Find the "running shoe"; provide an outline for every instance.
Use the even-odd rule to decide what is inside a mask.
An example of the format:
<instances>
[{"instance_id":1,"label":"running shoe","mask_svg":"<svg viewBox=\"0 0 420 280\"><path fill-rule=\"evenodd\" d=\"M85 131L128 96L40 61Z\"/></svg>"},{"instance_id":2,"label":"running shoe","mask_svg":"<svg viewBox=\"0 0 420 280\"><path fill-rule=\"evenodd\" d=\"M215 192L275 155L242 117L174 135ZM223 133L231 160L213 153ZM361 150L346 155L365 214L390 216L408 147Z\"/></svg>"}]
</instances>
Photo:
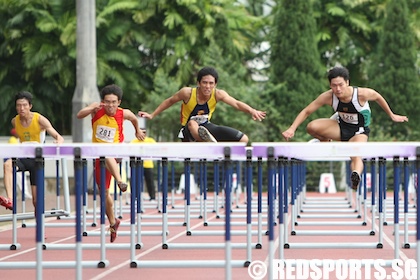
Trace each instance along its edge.
<instances>
[{"instance_id":1,"label":"running shoe","mask_svg":"<svg viewBox=\"0 0 420 280\"><path fill-rule=\"evenodd\" d=\"M116 218L115 220L115 224L109 227L110 233L110 241L111 243L114 242L117 236L117 231L119 227L120 223L120 220Z\"/></svg>"},{"instance_id":2,"label":"running shoe","mask_svg":"<svg viewBox=\"0 0 420 280\"><path fill-rule=\"evenodd\" d=\"M6 209L13 210L13 203L11 199L1 196L0 197L0 205L5 207Z\"/></svg>"},{"instance_id":3,"label":"running shoe","mask_svg":"<svg viewBox=\"0 0 420 280\"><path fill-rule=\"evenodd\" d=\"M211 133L205 127L201 126L199 126L198 131L198 133L201 139L205 142L217 142L217 141Z\"/></svg>"},{"instance_id":4,"label":"running shoe","mask_svg":"<svg viewBox=\"0 0 420 280\"><path fill-rule=\"evenodd\" d=\"M350 177L352 184L352 189L357 190L359 184L361 179L360 180L360 175L355 171L354 170L351 174L351 179Z\"/></svg>"}]
</instances>

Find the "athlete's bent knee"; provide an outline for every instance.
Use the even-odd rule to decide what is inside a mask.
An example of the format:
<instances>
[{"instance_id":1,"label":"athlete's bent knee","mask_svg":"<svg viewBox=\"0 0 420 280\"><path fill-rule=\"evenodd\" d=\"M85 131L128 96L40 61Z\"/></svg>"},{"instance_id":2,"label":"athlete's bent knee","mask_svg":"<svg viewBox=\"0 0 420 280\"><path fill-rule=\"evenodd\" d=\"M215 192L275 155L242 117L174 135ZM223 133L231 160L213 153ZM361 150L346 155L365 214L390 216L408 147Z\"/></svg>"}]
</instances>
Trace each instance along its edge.
<instances>
[{"instance_id":1,"label":"athlete's bent knee","mask_svg":"<svg viewBox=\"0 0 420 280\"><path fill-rule=\"evenodd\" d=\"M243 142L248 143L249 140L247 135L244 134L239 141L239 142Z\"/></svg>"},{"instance_id":2,"label":"athlete's bent knee","mask_svg":"<svg viewBox=\"0 0 420 280\"><path fill-rule=\"evenodd\" d=\"M317 125L312 122L308 123L308 124L306 128L307 133L313 136L317 134Z\"/></svg>"}]
</instances>

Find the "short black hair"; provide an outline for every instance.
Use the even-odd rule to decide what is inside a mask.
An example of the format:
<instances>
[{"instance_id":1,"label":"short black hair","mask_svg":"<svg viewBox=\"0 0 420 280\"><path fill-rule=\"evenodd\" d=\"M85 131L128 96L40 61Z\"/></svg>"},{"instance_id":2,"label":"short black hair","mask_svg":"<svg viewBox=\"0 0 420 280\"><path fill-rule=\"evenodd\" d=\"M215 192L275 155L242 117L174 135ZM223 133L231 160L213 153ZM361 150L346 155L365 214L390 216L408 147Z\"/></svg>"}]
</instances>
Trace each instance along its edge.
<instances>
[{"instance_id":1,"label":"short black hair","mask_svg":"<svg viewBox=\"0 0 420 280\"><path fill-rule=\"evenodd\" d=\"M347 68L343 67L335 67L331 69L330 69L328 73L328 79L330 83L331 81L331 80L335 78L340 77L344 78L345 81L347 81L350 79L349 74L349 72Z\"/></svg>"},{"instance_id":2,"label":"short black hair","mask_svg":"<svg viewBox=\"0 0 420 280\"><path fill-rule=\"evenodd\" d=\"M16 93L15 98L15 104L16 102L16 101L20 99L24 99L28 100L28 102L31 106L33 97L31 93L27 91L18 91L20 92Z\"/></svg>"},{"instance_id":3,"label":"short black hair","mask_svg":"<svg viewBox=\"0 0 420 280\"><path fill-rule=\"evenodd\" d=\"M114 84L110 84L112 85L108 85L101 89L100 95L102 100L104 100L105 96L111 94L113 94L117 96L119 101L120 99L121 101L123 94L123 93L122 89L118 86Z\"/></svg>"},{"instance_id":4,"label":"short black hair","mask_svg":"<svg viewBox=\"0 0 420 280\"><path fill-rule=\"evenodd\" d=\"M215 79L215 83L219 82L218 81L218 74L216 70L212 67L203 67L197 74L197 82L201 82L202 77L205 76L210 75L214 77Z\"/></svg>"}]
</instances>

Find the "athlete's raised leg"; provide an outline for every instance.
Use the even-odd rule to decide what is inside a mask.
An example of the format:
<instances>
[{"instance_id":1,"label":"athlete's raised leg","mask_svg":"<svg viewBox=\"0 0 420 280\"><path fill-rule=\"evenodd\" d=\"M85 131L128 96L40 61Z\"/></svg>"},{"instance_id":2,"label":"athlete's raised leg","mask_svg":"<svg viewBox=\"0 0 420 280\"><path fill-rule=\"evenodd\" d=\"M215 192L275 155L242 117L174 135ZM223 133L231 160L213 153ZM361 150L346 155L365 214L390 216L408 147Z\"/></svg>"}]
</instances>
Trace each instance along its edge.
<instances>
[{"instance_id":1,"label":"athlete's raised leg","mask_svg":"<svg viewBox=\"0 0 420 280\"><path fill-rule=\"evenodd\" d=\"M202 142L200 135L199 137L198 129L199 125L196 121L190 120L187 124L187 128L194 139L195 140L199 142Z\"/></svg>"},{"instance_id":2,"label":"athlete's raised leg","mask_svg":"<svg viewBox=\"0 0 420 280\"><path fill-rule=\"evenodd\" d=\"M338 124L336 120L324 118L320 119L317 119L308 123L307 128L307 132L315 138L320 140L321 141L328 141L332 140L337 141L341 141L340 130L339 124Z\"/></svg>"},{"instance_id":3,"label":"athlete's raised leg","mask_svg":"<svg viewBox=\"0 0 420 280\"><path fill-rule=\"evenodd\" d=\"M351 157L351 162L350 166L352 171L350 179L351 179L353 189L357 190L359 184L361 179L360 174L362 174L364 166L363 161L361 157ZM368 136L364 134L359 134L354 136L348 141L351 142L367 142L368 138Z\"/></svg>"}]
</instances>

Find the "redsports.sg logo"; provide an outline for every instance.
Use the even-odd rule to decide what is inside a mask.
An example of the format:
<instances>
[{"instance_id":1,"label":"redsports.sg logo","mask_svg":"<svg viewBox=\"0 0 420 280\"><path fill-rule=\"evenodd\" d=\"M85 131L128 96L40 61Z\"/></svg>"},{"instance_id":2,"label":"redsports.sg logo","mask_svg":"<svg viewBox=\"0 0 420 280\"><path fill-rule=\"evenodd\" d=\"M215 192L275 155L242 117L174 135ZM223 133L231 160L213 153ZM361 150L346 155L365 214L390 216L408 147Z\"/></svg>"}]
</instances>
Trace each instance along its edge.
<instances>
[{"instance_id":1,"label":"redsports.sg logo","mask_svg":"<svg viewBox=\"0 0 420 280\"><path fill-rule=\"evenodd\" d=\"M295 279L311 279L315 280L326 279L351 279L355 280L370 279L376 279L380 280L387 279L397 280L406 279L417 279L417 260L409 259L405 261L398 259L387 261L380 259L353 259L347 260L315 259L311 260L297 259L290 259L284 260L274 259L272 269L265 262L259 261L253 261L248 268L248 272L250 277L255 280L263 279L268 274L274 279L286 279L290 280Z\"/></svg>"}]
</instances>

